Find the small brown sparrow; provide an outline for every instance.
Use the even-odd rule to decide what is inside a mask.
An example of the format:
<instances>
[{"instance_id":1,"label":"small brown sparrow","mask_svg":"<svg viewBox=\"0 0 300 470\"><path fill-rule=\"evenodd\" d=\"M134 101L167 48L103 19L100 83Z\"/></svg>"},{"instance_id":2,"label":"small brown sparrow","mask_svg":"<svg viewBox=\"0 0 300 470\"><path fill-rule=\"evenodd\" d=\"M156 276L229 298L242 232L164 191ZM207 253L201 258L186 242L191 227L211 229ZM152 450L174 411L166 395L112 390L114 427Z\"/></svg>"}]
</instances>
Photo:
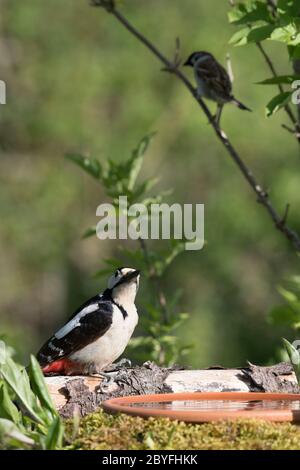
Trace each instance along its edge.
<instances>
[{"instance_id":1,"label":"small brown sparrow","mask_svg":"<svg viewBox=\"0 0 300 470\"><path fill-rule=\"evenodd\" d=\"M222 111L224 104L229 103L233 103L241 109L244 110L251 111L251 110L235 98L232 94L232 84L229 75L223 66L219 64L212 54L204 51L192 53L184 64L186 66L193 66L195 77L197 84L197 90L198 96L215 101L218 105L216 119L217 126L219 125Z\"/></svg>"}]
</instances>

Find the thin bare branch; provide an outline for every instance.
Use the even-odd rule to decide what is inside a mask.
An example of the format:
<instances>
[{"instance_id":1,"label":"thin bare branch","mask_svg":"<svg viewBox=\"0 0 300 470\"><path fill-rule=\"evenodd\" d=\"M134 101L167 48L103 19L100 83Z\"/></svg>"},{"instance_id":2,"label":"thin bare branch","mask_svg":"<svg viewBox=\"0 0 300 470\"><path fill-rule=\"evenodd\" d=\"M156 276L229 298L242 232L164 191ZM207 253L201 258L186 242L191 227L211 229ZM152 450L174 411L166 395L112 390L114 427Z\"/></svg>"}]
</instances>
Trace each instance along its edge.
<instances>
[{"instance_id":1,"label":"thin bare branch","mask_svg":"<svg viewBox=\"0 0 300 470\"><path fill-rule=\"evenodd\" d=\"M111 8L111 2L109 9L104 5L109 0L92 0L94 5L103 6L135 37L148 49L154 54L159 61L183 83L196 101L208 119L215 132L215 134L239 169L257 197L257 201L265 208L272 220L275 226L293 245L298 252L300 252L300 237L298 233L290 228L286 224L282 224L282 218L273 206L267 193L257 181L255 177L224 132L221 129L218 124L214 119L205 102L198 96L197 91L192 84L179 68L175 67L173 63L165 57L159 49L130 23L115 7Z\"/></svg>"}]
</instances>

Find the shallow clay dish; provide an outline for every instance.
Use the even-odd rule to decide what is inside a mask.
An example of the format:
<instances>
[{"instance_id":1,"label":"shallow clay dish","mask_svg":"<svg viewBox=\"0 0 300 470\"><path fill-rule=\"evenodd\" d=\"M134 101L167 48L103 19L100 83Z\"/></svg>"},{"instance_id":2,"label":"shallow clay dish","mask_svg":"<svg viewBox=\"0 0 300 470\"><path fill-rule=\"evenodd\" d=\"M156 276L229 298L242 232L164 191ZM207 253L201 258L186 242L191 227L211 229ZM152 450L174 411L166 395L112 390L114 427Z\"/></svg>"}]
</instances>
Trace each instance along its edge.
<instances>
[{"instance_id":1,"label":"shallow clay dish","mask_svg":"<svg viewBox=\"0 0 300 470\"><path fill-rule=\"evenodd\" d=\"M300 422L300 394L260 393L234 392L224 392L202 393L179 393L131 396L111 399L104 402L103 407L105 411L112 413L120 412L135 416L146 417L167 417L170 419L196 423L227 419L250 418L281 422L283 421L294 422Z\"/></svg>"}]
</instances>

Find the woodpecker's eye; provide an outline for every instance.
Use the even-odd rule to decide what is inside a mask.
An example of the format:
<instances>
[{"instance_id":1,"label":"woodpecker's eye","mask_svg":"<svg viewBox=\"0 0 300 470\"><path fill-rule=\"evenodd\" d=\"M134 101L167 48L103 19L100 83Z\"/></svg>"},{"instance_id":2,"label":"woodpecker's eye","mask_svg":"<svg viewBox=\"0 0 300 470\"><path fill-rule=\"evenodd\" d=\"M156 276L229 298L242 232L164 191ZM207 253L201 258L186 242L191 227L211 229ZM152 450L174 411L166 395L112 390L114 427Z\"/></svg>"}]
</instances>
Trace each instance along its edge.
<instances>
[{"instance_id":1,"label":"woodpecker's eye","mask_svg":"<svg viewBox=\"0 0 300 470\"><path fill-rule=\"evenodd\" d=\"M118 269L115 273L115 277L118 277L120 275L120 271Z\"/></svg>"}]
</instances>

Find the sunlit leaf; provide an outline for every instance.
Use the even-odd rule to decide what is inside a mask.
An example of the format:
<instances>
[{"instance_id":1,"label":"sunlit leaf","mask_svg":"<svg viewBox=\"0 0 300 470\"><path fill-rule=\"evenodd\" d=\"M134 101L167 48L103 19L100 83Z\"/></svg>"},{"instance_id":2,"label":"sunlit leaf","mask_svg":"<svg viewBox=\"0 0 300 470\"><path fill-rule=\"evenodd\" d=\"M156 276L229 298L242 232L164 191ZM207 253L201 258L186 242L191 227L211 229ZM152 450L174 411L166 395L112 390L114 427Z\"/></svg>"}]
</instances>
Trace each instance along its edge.
<instances>
[{"instance_id":1,"label":"sunlit leaf","mask_svg":"<svg viewBox=\"0 0 300 470\"><path fill-rule=\"evenodd\" d=\"M67 160L68 159L79 166L85 171L94 177L94 178L99 179L101 175L102 170L100 162L96 159L92 159L83 155L75 153L70 153L66 155Z\"/></svg>"},{"instance_id":2,"label":"sunlit leaf","mask_svg":"<svg viewBox=\"0 0 300 470\"><path fill-rule=\"evenodd\" d=\"M285 92L277 95L270 101L266 107L266 116L269 117L276 113L279 110L287 104L288 104L291 98L292 92Z\"/></svg>"},{"instance_id":3,"label":"sunlit leaf","mask_svg":"<svg viewBox=\"0 0 300 470\"><path fill-rule=\"evenodd\" d=\"M247 39L248 35L252 28L248 27L240 30L233 34L229 41L229 44L235 44L235 46L241 46L247 44Z\"/></svg>"}]
</instances>

